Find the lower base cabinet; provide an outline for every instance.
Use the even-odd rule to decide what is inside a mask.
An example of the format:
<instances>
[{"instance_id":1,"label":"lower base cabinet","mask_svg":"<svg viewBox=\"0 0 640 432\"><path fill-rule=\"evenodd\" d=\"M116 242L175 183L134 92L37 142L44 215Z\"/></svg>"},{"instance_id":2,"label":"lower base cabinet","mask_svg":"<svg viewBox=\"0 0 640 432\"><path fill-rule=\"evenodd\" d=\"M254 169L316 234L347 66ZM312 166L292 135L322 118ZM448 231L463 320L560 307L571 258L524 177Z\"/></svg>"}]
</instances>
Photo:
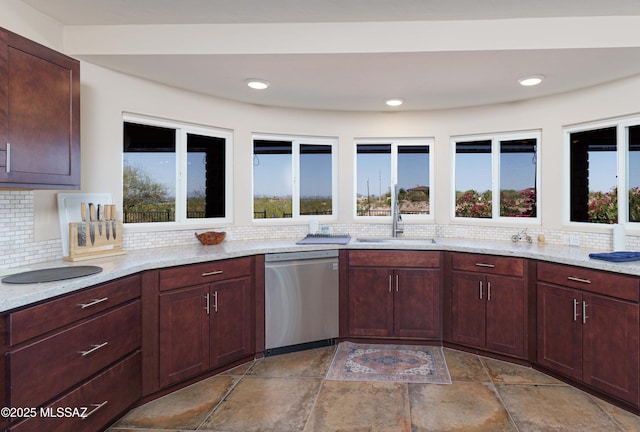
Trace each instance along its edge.
<instances>
[{"instance_id":1,"label":"lower base cabinet","mask_svg":"<svg viewBox=\"0 0 640 432\"><path fill-rule=\"evenodd\" d=\"M348 335L355 337L433 339L441 339L441 301L440 252L389 251L349 251L348 286L346 290L348 301L340 307L348 311Z\"/></svg>"},{"instance_id":2,"label":"lower base cabinet","mask_svg":"<svg viewBox=\"0 0 640 432\"><path fill-rule=\"evenodd\" d=\"M538 266L537 301L537 363L548 368L636 406L640 406L640 310L638 302L638 280L630 277L540 262ZM617 297L602 294L609 293Z\"/></svg>"},{"instance_id":3,"label":"lower base cabinet","mask_svg":"<svg viewBox=\"0 0 640 432\"><path fill-rule=\"evenodd\" d=\"M34 416L10 428L11 432L39 432L96 431L101 429L119 415L123 413L141 397L141 354L138 352L131 355L62 398L45 407L38 407Z\"/></svg>"},{"instance_id":4,"label":"lower base cabinet","mask_svg":"<svg viewBox=\"0 0 640 432\"><path fill-rule=\"evenodd\" d=\"M186 282L203 278L214 278L211 282L175 289L172 284L167 284L167 289L163 289L162 276L159 297L159 386L164 387L176 384L213 369L254 354L255 350L255 330L254 307L255 301L253 277L250 272L252 259L238 259L203 265L187 266L183 268L169 270L172 281L179 279L173 275L177 272L186 272ZM231 274L227 279L225 273Z\"/></svg>"},{"instance_id":5,"label":"lower base cabinet","mask_svg":"<svg viewBox=\"0 0 640 432\"><path fill-rule=\"evenodd\" d=\"M452 265L450 295L451 308L449 329L450 341L458 344L487 350L515 357L526 358L527 352L527 319L526 268L524 259L517 258L455 253L450 255Z\"/></svg>"}]
</instances>

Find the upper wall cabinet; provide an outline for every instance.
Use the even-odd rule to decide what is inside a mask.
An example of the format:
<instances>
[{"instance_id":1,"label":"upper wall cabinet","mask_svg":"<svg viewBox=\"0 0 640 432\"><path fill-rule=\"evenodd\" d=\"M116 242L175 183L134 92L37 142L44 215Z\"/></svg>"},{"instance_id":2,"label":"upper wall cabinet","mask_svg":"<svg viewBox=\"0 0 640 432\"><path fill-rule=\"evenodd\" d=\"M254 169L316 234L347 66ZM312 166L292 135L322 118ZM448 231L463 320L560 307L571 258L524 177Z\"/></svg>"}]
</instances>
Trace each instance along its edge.
<instances>
[{"instance_id":1,"label":"upper wall cabinet","mask_svg":"<svg viewBox=\"0 0 640 432\"><path fill-rule=\"evenodd\" d=\"M8 31L0 28L0 187L38 189L80 189L80 65L78 61Z\"/></svg>"}]
</instances>

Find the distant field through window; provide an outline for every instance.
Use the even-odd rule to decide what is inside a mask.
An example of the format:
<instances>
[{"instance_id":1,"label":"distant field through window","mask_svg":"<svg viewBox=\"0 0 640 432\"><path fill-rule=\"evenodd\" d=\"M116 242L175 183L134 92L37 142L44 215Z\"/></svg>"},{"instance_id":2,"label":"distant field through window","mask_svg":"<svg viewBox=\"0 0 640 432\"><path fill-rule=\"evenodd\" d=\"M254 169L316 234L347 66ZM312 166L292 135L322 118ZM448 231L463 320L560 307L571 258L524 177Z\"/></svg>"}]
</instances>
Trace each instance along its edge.
<instances>
[{"instance_id":1,"label":"distant field through window","mask_svg":"<svg viewBox=\"0 0 640 432\"><path fill-rule=\"evenodd\" d=\"M336 156L335 152L336 140L319 138L255 136L253 142L253 220L269 219L330 218L335 217L336 175Z\"/></svg>"}]
</instances>

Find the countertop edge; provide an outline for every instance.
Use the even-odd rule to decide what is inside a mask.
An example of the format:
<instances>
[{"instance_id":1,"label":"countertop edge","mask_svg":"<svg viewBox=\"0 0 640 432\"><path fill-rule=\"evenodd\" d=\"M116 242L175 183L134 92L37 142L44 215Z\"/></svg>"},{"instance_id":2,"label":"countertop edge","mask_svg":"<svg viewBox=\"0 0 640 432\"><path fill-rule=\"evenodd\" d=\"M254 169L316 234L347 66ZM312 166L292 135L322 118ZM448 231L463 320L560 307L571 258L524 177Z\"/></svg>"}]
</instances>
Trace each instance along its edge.
<instances>
[{"instance_id":1,"label":"countertop edge","mask_svg":"<svg viewBox=\"0 0 640 432\"><path fill-rule=\"evenodd\" d=\"M74 263L69 263L62 261L51 261L26 268L11 269L14 273L45 268L88 264L102 267L103 271L94 275L62 281L33 284L12 284L0 283L0 313L23 307L82 289L146 271L170 267L264 254L311 250L340 249L369 249L443 251L471 253L517 257L570 265L640 277L640 261L621 263L615 263L588 258L589 253L605 251L569 246L519 242L453 239L436 239L436 244L429 241L422 242L414 239L405 242L397 241L386 243L360 243L353 240L348 245L295 245L297 239L283 240L227 241L215 246L204 246L197 244L131 251L125 255L95 259Z\"/></svg>"}]
</instances>

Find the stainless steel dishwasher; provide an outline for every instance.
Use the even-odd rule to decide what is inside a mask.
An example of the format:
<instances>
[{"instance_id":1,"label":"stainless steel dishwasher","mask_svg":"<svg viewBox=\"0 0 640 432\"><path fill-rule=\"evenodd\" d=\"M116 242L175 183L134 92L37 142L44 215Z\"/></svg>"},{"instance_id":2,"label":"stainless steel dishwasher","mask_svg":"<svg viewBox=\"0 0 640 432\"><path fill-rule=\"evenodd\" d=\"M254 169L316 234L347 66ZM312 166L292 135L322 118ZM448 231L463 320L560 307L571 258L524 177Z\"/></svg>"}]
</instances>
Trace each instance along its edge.
<instances>
[{"instance_id":1,"label":"stainless steel dishwasher","mask_svg":"<svg viewBox=\"0 0 640 432\"><path fill-rule=\"evenodd\" d=\"M265 260L265 356L320 346L332 345L338 336L338 287L339 279L338 250L320 250L314 251L294 252L267 254Z\"/></svg>"}]
</instances>

